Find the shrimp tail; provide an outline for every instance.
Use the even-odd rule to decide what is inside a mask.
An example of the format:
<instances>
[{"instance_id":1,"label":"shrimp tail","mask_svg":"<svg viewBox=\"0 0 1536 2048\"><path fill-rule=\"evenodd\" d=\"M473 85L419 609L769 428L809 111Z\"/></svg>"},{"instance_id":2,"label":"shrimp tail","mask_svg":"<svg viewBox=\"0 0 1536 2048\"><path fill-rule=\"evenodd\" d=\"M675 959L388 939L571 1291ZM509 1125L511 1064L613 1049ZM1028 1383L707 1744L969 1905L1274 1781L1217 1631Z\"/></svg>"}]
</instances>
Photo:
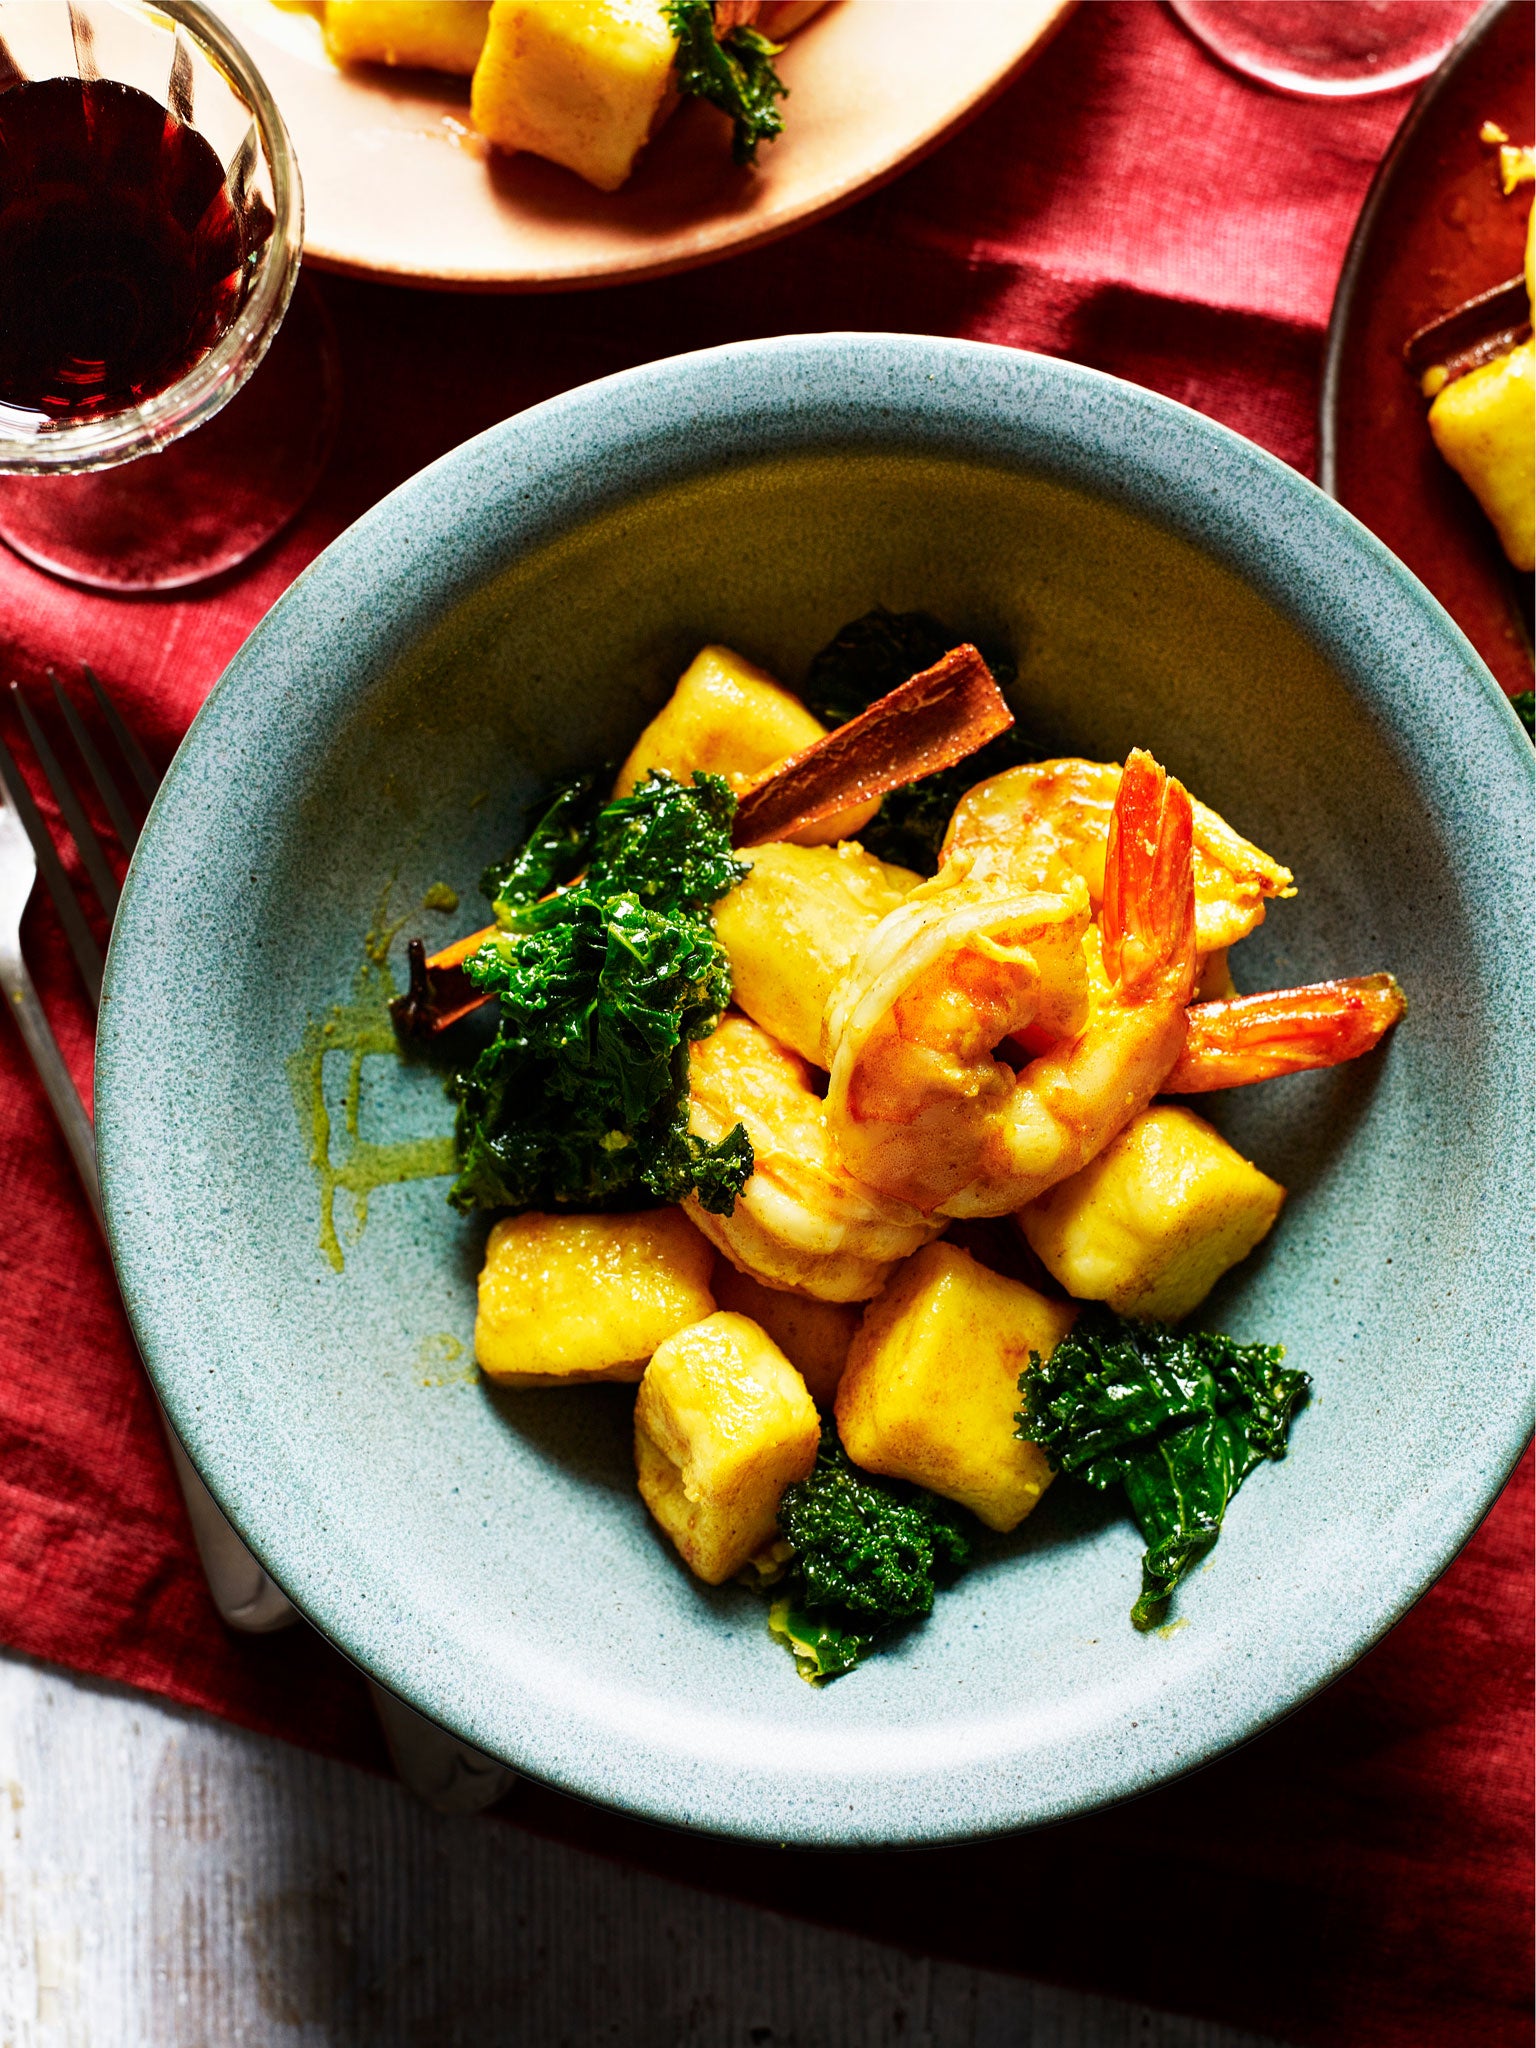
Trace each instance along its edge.
<instances>
[{"instance_id":1,"label":"shrimp tail","mask_svg":"<svg viewBox=\"0 0 1536 2048\"><path fill-rule=\"evenodd\" d=\"M1192 802L1186 790L1145 751L1137 748L1127 758L1110 822L1100 925L1106 968L1125 998L1157 989L1187 1003L1193 991L1196 969Z\"/></svg>"},{"instance_id":2,"label":"shrimp tail","mask_svg":"<svg viewBox=\"0 0 1536 2048\"><path fill-rule=\"evenodd\" d=\"M1254 1083L1286 1074L1334 1066L1368 1053L1407 1012L1403 991L1390 972L1370 975L1198 1004L1190 1007L1184 1051L1161 1089L1165 1094L1192 1094Z\"/></svg>"}]
</instances>

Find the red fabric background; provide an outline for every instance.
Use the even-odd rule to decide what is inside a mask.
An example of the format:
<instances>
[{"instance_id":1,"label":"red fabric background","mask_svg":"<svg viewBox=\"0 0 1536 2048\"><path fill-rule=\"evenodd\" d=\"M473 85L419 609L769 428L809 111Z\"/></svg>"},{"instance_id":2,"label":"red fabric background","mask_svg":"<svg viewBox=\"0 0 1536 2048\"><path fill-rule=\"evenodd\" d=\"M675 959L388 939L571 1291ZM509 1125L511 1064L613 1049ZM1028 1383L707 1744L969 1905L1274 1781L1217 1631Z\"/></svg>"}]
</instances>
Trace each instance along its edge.
<instances>
[{"instance_id":1,"label":"red fabric background","mask_svg":"<svg viewBox=\"0 0 1536 2048\"><path fill-rule=\"evenodd\" d=\"M1197 405L1307 470L1324 327L1343 250L1374 165L1404 109L1401 97L1326 107L1276 98L1215 67L1157 5L1086 5L1032 70L961 137L879 195L777 247L662 283L554 299L472 300L323 280L345 356L346 410L335 458L310 508L278 545L224 583L178 600L111 601L64 588L0 551L0 650L7 680L86 658L107 678L162 762L247 630L329 538L398 481L475 430L575 382L678 350L746 336L848 326L962 334L1076 357ZM1225 2018L1304 2042L1422 2048L1529 2040L1531 1471L1529 1462L1443 1582L1351 1674L1276 1731L1182 1784L1039 1836L909 1857L789 1854L673 1836L523 1784L508 1808L521 1823L680 1877L905 1944ZM307 1631L253 1641L223 1633L208 1603L106 1263L14 1031L0 1030L0 1639L35 1655L156 1692L338 1756L381 1767L382 1748L357 1676ZM35 974L82 1086L88 1086L89 1022L50 910L35 906L25 935Z\"/></svg>"}]
</instances>

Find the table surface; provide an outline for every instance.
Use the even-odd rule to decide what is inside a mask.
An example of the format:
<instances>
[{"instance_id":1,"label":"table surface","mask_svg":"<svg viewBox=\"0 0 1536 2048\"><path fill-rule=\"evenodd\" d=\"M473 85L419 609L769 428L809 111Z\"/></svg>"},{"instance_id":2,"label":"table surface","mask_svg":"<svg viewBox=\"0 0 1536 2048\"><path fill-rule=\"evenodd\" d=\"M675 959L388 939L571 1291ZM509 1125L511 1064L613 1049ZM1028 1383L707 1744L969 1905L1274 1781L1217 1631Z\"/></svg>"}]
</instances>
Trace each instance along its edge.
<instances>
[{"instance_id":1,"label":"table surface","mask_svg":"<svg viewBox=\"0 0 1536 2048\"><path fill-rule=\"evenodd\" d=\"M798 2043L877 2048L1280 2048L1269 2038L905 1952L689 1889L531 1834L496 1816L445 1820L384 1779L101 1682L74 1679L25 1658L0 1655L0 2038L8 2048L464 2048L624 2043L624 2048L782 2048Z\"/></svg>"}]
</instances>

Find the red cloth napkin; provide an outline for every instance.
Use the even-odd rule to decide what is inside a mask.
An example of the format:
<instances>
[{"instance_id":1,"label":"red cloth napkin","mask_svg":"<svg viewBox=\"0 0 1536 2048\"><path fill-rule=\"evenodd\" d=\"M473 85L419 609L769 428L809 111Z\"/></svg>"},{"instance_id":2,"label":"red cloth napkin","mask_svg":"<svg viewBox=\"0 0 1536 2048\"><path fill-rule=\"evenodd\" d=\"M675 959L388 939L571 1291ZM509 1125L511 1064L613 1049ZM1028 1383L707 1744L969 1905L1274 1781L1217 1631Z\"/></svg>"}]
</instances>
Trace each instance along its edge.
<instances>
[{"instance_id":1,"label":"red cloth napkin","mask_svg":"<svg viewBox=\"0 0 1536 2048\"><path fill-rule=\"evenodd\" d=\"M336 532L402 478L473 431L576 382L674 351L747 336L843 326L953 333L1073 356L1197 405L1307 470L1324 327L1340 262L1371 172L1405 107L1401 97L1328 106L1277 98L1217 68L1159 6L1097 4L1082 8L1034 68L961 137L879 195L779 246L679 278L592 295L502 300L407 294L336 279L322 281L345 356L347 407L335 458L308 512L276 546L225 583L175 600L112 601L57 585L0 550L0 645L7 673L34 683L48 663L92 662L162 762L252 624ZM1051 1977L1336 2047L1455 2048L1529 2040L1531 1471L1529 1461L1459 1561L1396 1631L1331 1690L1244 1751L1134 1804L1031 1836L914 1856L790 1854L669 1835L524 1783L509 1810L522 1823L674 1875L930 1952ZM359 1679L307 1630L253 1641L223 1632L206 1596L108 1267L14 1031L0 1029L0 1639L34 1655L147 1689L339 1756L383 1767L382 1747ZM25 937L35 974L78 1079L88 1088L90 1025L50 909L34 907Z\"/></svg>"}]
</instances>

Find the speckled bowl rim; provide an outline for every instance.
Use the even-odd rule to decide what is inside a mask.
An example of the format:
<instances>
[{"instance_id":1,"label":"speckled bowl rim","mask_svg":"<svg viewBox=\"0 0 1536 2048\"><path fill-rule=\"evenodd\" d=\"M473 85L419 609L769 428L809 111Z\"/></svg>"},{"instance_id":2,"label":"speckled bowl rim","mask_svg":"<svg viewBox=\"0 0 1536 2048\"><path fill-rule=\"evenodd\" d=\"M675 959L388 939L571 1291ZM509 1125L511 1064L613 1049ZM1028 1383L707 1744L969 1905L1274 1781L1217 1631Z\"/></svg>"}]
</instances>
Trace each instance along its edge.
<instances>
[{"instance_id":1,"label":"speckled bowl rim","mask_svg":"<svg viewBox=\"0 0 1536 2048\"><path fill-rule=\"evenodd\" d=\"M1452 809L1472 802L1517 879L1527 868L1533 751L1491 676L1442 607L1362 525L1298 473L1235 433L1161 396L1077 365L981 343L907 335L830 333L741 343L667 359L583 386L497 425L418 473L336 539L259 623L210 696L167 774L131 866L110 953L97 1061L98 1129L109 1240L134 1329L172 1422L230 1520L303 1613L356 1664L423 1713L562 1789L653 1819L766 1840L835 1846L932 1843L1054 1821L1148 1789L1246 1740L1326 1686L1384 1634L1447 1567L1493 1503L1532 1430L1530 1378L1511 1373L1504 1400L1461 1445L1439 1520L1362 1584L1352 1606L1289 1636L1196 1723L1144 1717L1122 1743L1023 1792L1020 1774L996 1769L991 1794L967 1782L968 1822L958 1829L944 1788L966 1764L947 1750L917 1772L864 1777L858 1814L762 1791L746 1799L717 1748L690 1761L714 1797L673 1789L674 1756L641 1729L621 1744L573 1738L557 1701L537 1693L465 1698L438 1653L360 1623L299 1531L273 1525L266 1508L260 1444L228 1456L200 1411L206 1364L183 1334L195 1279L156 1279L163 1252L135 1218L159 1168L134 1087L162 963L139 939L182 888L206 828L204 791L219 789L228 747L257 733L281 759L285 668L274 656L314 617L364 621L370 589L390 591L392 632L424 633L514 556L644 491L751 457L844 447L956 456L1038 472L1129 507L1216 557L1293 620L1346 678L1418 787L1437 786ZM340 713L350 690L365 685L317 661L305 687ZM1512 1240L1529 1223L1518 1170L1499 1182ZM1511 881L1510 929L1529 933L1531 917ZM1451 761L1462 773L1459 794L1445 789ZM1370 673L1358 670L1361 645L1374 649Z\"/></svg>"}]
</instances>

